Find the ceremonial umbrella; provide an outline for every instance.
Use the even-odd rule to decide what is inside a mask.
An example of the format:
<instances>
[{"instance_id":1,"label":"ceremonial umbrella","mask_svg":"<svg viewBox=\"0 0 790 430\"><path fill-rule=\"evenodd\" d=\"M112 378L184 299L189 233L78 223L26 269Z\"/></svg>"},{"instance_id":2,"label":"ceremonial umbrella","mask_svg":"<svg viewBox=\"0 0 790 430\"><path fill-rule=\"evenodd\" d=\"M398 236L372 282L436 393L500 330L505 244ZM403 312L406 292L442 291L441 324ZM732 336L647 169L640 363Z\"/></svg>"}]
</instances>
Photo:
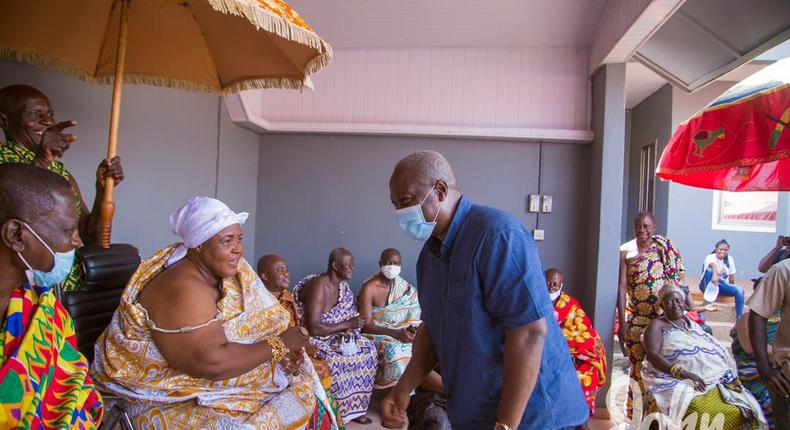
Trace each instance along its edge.
<instances>
[{"instance_id":1,"label":"ceremonial umbrella","mask_svg":"<svg viewBox=\"0 0 790 430\"><path fill-rule=\"evenodd\" d=\"M310 75L328 64L332 57L331 49L288 4L280 0L28 0L0 2L0 59L17 60L52 68L90 82L114 83L107 158L111 160L116 154L122 83L144 84L223 94L258 88L284 88L300 90L311 87ZM112 180L108 178L102 204L102 247L109 247L114 209Z\"/></svg>"},{"instance_id":2,"label":"ceremonial umbrella","mask_svg":"<svg viewBox=\"0 0 790 430\"><path fill-rule=\"evenodd\" d=\"M659 178L696 187L731 191L790 191L790 101L790 59L784 59L760 71L731 88L698 113L679 126L663 152L656 173Z\"/></svg>"}]
</instances>

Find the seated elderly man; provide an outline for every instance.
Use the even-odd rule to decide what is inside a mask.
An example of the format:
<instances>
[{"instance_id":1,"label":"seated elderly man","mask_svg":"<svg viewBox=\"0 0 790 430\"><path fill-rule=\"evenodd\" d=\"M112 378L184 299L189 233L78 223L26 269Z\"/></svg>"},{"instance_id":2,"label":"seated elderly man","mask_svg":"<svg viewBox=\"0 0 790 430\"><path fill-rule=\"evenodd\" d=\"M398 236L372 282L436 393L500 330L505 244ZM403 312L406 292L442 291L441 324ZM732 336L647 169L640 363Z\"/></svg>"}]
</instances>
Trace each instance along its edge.
<instances>
[{"instance_id":1,"label":"seated elderly man","mask_svg":"<svg viewBox=\"0 0 790 430\"><path fill-rule=\"evenodd\" d=\"M326 360L330 367L332 381L330 391L338 404L338 411L344 423L353 421L365 424L372 422L365 415L371 398L377 361L375 346L360 334L360 328L366 324L360 316L348 281L352 275L354 268L353 255L345 248L336 248L330 253L327 271L322 274L311 274L298 283L294 289L294 293L299 311L310 334L310 343L315 350L318 358Z\"/></svg>"},{"instance_id":2,"label":"seated elderly man","mask_svg":"<svg viewBox=\"0 0 790 430\"><path fill-rule=\"evenodd\" d=\"M318 428L337 428L310 360L305 360L303 348L308 339L306 331L298 327L289 327L290 315L264 287L259 277L243 257L241 224L248 218L246 213L236 214L220 201L206 197L195 197L170 216L171 230L183 239L183 243L169 246L143 262L133 276L123 294L120 305L107 329L98 340L92 373L99 386L124 398L130 403L129 409L137 428L156 429L215 429L238 428L276 429L301 427L309 424Z\"/></svg>"},{"instance_id":3,"label":"seated elderly man","mask_svg":"<svg viewBox=\"0 0 790 430\"><path fill-rule=\"evenodd\" d=\"M259 259L257 266L257 271L267 289L280 303L290 313L290 326L302 327L301 317L294 296L288 289L290 285L290 273L287 265L283 257L276 255L265 255ZM317 358L314 350L308 346L308 353L319 376L325 389L329 391L331 383L331 375L328 364L323 360Z\"/></svg>"},{"instance_id":4,"label":"seated elderly man","mask_svg":"<svg viewBox=\"0 0 790 430\"><path fill-rule=\"evenodd\" d=\"M577 300L563 291L564 285L564 276L562 272L554 267L545 271L545 277L550 298L554 306L554 315L568 343L580 384L592 416L595 416L595 401L597 393L605 384L607 367L605 350L601 339L593 327L592 322L586 314Z\"/></svg>"},{"instance_id":5,"label":"seated elderly man","mask_svg":"<svg viewBox=\"0 0 790 430\"><path fill-rule=\"evenodd\" d=\"M104 191L106 177L113 179L116 185L124 178L119 156L110 161L104 160L100 163L96 174L95 197L92 210L88 210L75 179L57 159L62 157L77 138L65 130L77 124L73 121L54 122L54 113L47 97L37 89L26 85L11 85L0 89L0 127L4 132L6 141L0 143L0 164L11 163L24 163L57 173L69 182L74 196L77 201L78 226L80 235L87 244L97 244L100 238L100 205ZM79 285L82 276L81 267L75 262L68 277L61 283L61 290L66 291L74 289Z\"/></svg>"},{"instance_id":6,"label":"seated elderly man","mask_svg":"<svg viewBox=\"0 0 790 430\"><path fill-rule=\"evenodd\" d=\"M362 333L375 344L378 352L378 369L376 375L374 388L380 389L394 386L402 374L411 357L411 348L417 329L420 324L420 308L416 289L400 276L401 266L401 256L399 250L390 248L382 252L379 263L380 270L364 282L358 298L360 315L367 323L362 329ZM441 381L437 373L431 372L431 376Z\"/></svg>"},{"instance_id":7,"label":"seated elderly man","mask_svg":"<svg viewBox=\"0 0 790 430\"><path fill-rule=\"evenodd\" d=\"M76 203L68 183L55 173L22 164L0 165L0 220L2 235L0 247L0 369L0 428L97 428L102 416L102 401L89 376L87 360L77 351L73 322L51 289L65 278L72 266L75 248L81 245L77 227L78 221Z\"/></svg>"}]
</instances>

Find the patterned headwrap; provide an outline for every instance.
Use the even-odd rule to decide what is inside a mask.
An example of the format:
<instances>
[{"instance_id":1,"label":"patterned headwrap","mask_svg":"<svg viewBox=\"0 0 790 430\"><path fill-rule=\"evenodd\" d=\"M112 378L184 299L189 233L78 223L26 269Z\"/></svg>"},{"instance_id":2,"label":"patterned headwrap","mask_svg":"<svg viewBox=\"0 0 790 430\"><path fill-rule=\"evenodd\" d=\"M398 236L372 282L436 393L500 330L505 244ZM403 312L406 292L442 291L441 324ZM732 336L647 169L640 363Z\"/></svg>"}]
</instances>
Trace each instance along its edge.
<instances>
[{"instance_id":1,"label":"patterned headwrap","mask_svg":"<svg viewBox=\"0 0 790 430\"><path fill-rule=\"evenodd\" d=\"M659 290L658 295L659 302L661 302L664 296L670 293L674 292L679 293L685 300L685 292L679 287L672 283L667 283Z\"/></svg>"}]
</instances>

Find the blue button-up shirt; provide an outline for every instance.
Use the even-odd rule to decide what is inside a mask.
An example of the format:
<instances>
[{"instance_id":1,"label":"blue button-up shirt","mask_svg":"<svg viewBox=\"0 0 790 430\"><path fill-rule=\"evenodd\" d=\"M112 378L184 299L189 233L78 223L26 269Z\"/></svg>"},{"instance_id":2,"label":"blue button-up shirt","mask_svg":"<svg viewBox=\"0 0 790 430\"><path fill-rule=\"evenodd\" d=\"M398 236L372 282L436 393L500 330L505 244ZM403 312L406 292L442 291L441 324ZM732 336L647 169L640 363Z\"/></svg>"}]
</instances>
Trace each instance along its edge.
<instances>
[{"instance_id":1,"label":"blue button-up shirt","mask_svg":"<svg viewBox=\"0 0 790 430\"><path fill-rule=\"evenodd\" d=\"M444 240L432 238L423 246L417 265L417 284L423 319L429 331L442 368L443 383L448 391L448 414L454 429L492 429L495 422L502 388L504 342L506 330L527 325L542 318L546 319L547 329L539 376L518 429L554 430L581 424L588 418L588 411L566 341L554 317L539 256L533 239L523 225L506 212L473 203L463 196Z\"/></svg>"}]
</instances>

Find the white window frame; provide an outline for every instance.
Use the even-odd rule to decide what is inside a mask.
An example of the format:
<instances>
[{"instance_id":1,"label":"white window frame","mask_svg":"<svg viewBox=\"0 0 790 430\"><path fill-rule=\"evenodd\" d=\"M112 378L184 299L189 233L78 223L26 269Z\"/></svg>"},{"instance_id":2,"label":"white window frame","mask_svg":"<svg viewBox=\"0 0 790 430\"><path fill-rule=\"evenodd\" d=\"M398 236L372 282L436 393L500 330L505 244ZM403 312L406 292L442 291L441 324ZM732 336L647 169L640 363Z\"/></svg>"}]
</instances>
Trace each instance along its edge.
<instances>
[{"instance_id":1,"label":"white window frame","mask_svg":"<svg viewBox=\"0 0 790 430\"><path fill-rule=\"evenodd\" d=\"M776 221L771 222L767 221L751 220L733 220L722 222L721 219L722 197L725 191L713 190L713 197L711 229L715 230L736 231L753 232L776 233Z\"/></svg>"}]
</instances>

